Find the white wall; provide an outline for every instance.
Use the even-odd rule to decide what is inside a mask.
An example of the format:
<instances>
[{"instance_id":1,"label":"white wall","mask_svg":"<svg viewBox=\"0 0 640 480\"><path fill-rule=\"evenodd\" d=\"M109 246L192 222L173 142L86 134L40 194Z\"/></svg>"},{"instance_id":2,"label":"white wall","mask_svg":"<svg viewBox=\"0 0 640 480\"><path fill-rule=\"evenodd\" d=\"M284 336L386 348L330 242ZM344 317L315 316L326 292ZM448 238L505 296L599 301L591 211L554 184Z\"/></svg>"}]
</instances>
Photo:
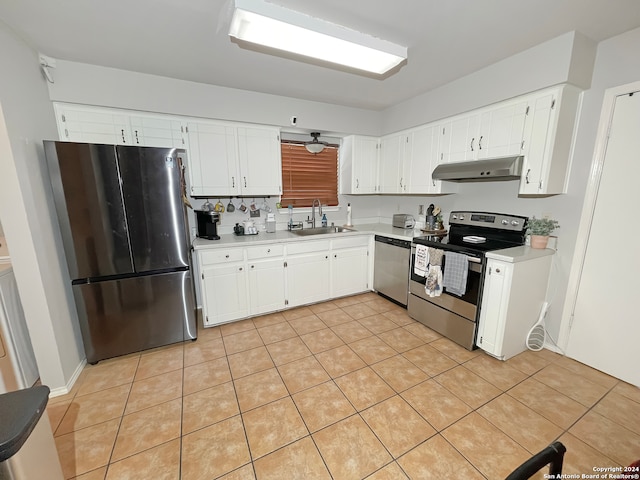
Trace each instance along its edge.
<instances>
[{"instance_id":1,"label":"white wall","mask_svg":"<svg viewBox=\"0 0 640 480\"><path fill-rule=\"evenodd\" d=\"M294 132L299 129L320 131L324 134L333 132L379 135L381 128L381 113L372 111L291 98L192 82L92 65L58 60L54 73L55 83L49 86L51 100L83 104L113 107L235 121L240 121L279 126ZM294 115L298 117L297 130L290 127L290 118Z\"/></svg>"},{"instance_id":2,"label":"white wall","mask_svg":"<svg viewBox=\"0 0 640 480\"><path fill-rule=\"evenodd\" d=\"M42 382L54 389L64 389L82 363L84 356L75 310L67 283L68 279L59 233L55 229L50 190L42 143L43 138L56 138L56 128L45 82L41 75L36 54L0 23L0 62L7 67L0 69L0 213L5 236L11 252L12 261Z\"/></svg>"},{"instance_id":3,"label":"white wall","mask_svg":"<svg viewBox=\"0 0 640 480\"><path fill-rule=\"evenodd\" d=\"M571 83L581 88L589 88L595 52L595 44L579 33L569 32L440 87L383 111L383 133L386 134L427 123L561 83Z\"/></svg>"},{"instance_id":4,"label":"white wall","mask_svg":"<svg viewBox=\"0 0 640 480\"><path fill-rule=\"evenodd\" d=\"M585 94L574 156L574 164L570 187L575 200L576 209L575 216L571 220L571 225L577 229L578 222L582 214L582 204L586 189L593 166L594 151L604 95L606 89L635 82L640 80L640 63L637 58L640 50L640 27L602 42L598 46L591 88ZM568 298L568 308L563 319L562 330L566 332L574 298ZM624 225L615 225L611 227L615 235L625 235ZM638 161L638 152L630 152L629 162ZM629 312L629 321L635 321L636 312ZM606 252L603 252L603 261L606 261Z\"/></svg>"}]
</instances>

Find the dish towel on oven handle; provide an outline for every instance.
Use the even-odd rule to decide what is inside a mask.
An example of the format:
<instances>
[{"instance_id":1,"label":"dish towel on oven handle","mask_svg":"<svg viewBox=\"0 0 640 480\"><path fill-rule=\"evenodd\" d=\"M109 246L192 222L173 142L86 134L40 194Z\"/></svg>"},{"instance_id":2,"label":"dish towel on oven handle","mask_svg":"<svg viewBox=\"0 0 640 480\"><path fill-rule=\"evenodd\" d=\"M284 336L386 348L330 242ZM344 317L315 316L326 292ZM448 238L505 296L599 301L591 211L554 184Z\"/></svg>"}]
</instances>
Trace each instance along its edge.
<instances>
[{"instance_id":1,"label":"dish towel on oven handle","mask_svg":"<svg viewBox=\"0 0 640 480\"><path fill-rule=\"evenodd\" d=\"M468 258L466 255L453 252L445 252L445 265L443 277L443 287L447 289L447 292L460 296L464 295L466 291L467 278L468 274Z\"/></svg>"},{"instance_id":2,"label":"dish towel on oven handle","mask_svg":"<svg viewBox=\"0 0 640 480\"><path fill-rule=\"evenodd\" d=\"M416 245L416 248L414 262L414 274L423 277L425 277L427 274L429 263L429 254L428 247L421 245Z\"/></svg>"},{"instance_id":3,"label":"dish towel on oven handle","mask_svg":"<svg viewBox=\"0 0 640 480\"><path fill-rule=\"evenodd\" d=\"M442 283L443 279L442 270L440 265L429 265L429 272L426 278L425 285L425 293L431 297L436 297L441 295L443 290Z\"/></svg>"}]
</instances>

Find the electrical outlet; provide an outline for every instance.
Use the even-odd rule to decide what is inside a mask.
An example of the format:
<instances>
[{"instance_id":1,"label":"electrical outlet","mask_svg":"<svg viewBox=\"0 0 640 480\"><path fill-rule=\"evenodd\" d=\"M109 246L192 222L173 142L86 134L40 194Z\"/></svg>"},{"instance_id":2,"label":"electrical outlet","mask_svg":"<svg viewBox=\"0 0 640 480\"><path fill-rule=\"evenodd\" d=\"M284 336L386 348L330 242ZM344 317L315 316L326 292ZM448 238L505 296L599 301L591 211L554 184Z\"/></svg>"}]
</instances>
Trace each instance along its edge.
<instances>
[{"instance_id":1,"label":"electrical outlet","mask_svg":"<svg viewBox=\"0 0 640 480\"><path fill-rule=\"evenodd\" d=\"M425 205L419 205L418 208L418 213L419 215L423 215L424 213L424 209Z\"/></svg>"},{"instance_id":2,"label":"electrical outlet","mask_svg":"<svg viewBox=\"0 0 640 480\"><path fill-rule=\"evenodd\" d=\"M549 213L543 213L542 216L542 218L547 220L552 218L552 215Z\"/></svg>"}]
</instances>

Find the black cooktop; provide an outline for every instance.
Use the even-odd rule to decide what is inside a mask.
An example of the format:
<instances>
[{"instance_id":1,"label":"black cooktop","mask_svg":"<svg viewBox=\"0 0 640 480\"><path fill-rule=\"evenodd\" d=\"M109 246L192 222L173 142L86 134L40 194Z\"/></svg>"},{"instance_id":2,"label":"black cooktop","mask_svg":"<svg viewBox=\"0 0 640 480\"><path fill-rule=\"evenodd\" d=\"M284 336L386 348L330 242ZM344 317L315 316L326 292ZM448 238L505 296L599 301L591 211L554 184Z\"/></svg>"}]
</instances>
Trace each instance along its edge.
<instances>
[{"instance_id":1,"label":"black cooktop","mask_svg":"<svg viewBox=\"0 0 640 480\"><path fill-rule=\"evenodd\" d=\"M476 256L482 256L485 252L518 246L524 243L512 242L487 238L485 241L480 243L465 241L461 237L448 235L444 236L438 236L426 235L424 236L414 237L413 242L435 248L469 254ZM476 233L475 236L481 236Z\"/></svg>"},{"instance_id":2,"label":"black cooktop","mask_svg":"<svg viewBox=\"0 0 640 480\"><path fill-rule=\"evenodd\" d=\"M465 212L457 211L450 214L450 230L448 235L442 236L430 235L420 236L413 239L414 243L421 244L435 248L469 254L478 257L483 257L485 252L523 245L525 241L526 231L526 217L482 212ZM475 239L466 237L481 237Z\"/></svg>"}]
</instances>

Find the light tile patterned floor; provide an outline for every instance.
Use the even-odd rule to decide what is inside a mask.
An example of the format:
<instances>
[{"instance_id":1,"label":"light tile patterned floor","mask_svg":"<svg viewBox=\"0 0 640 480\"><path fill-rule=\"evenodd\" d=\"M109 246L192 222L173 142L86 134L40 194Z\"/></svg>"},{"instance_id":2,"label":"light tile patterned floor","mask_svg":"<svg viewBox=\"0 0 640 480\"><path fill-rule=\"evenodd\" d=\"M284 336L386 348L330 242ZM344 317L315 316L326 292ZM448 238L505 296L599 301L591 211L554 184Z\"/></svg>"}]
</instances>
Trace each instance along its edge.
<instances>
[{"instance_id":1,"label":"light tile patterned floor","mask_svg":"<svg viewBox=\"0 0 640 480\"><path fill-rule=\"evenodd\" d=\"M404 310L374 294L369 293L201 330L199 340L109 360L85 368L70 395L51 399L48 410L65 477L87 480L143 479L359 479L502 478L535 453L558 438L567 446L564 473L592 473L593 467L625 466L640 458L640 390L550 351L526 352L502 363L477 350L471 353L411 319Z\"/></svg>"}]
</instances>

